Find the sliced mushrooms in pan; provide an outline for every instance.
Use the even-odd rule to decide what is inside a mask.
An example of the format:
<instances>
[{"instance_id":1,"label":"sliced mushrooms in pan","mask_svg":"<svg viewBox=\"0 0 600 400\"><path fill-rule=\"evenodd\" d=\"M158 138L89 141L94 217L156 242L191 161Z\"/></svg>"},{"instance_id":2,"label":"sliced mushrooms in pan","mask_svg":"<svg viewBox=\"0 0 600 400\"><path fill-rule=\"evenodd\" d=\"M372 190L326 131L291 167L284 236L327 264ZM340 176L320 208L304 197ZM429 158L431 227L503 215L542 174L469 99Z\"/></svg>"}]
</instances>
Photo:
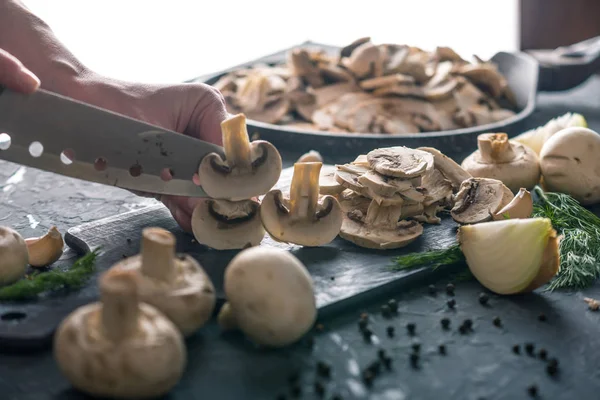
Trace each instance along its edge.
<instances>
[{"instance_id":1,"label":"sliced mushrooms in pan","mask_svg":"<svg viewBox=\"0 0 600 400\"><path fill-rule=\"evenodd\" d=\"M344 47L335 55L327 54L324 50L307 47L289 50L285 64L269 66L263 64L233 71L221 77L214 85L225 97L228 111L234 114L243 113L252 119L268 123L332 132L403 134L447 130L477 126L503 120L515 115L514 97L505 78L493 63L484 61L476 57L473 62L467 61L450 48L441 46L430 52L412 46L397 44L374 44L369 37L363 37Z\"/></svg>"}]
</instances>

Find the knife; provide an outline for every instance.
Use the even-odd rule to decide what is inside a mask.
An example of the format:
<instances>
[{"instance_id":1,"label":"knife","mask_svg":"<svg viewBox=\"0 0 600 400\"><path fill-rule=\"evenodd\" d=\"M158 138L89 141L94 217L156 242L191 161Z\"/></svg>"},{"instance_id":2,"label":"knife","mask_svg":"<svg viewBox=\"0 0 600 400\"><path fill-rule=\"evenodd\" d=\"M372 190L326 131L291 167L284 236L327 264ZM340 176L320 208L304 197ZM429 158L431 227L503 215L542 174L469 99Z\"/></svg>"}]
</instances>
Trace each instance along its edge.
<instances>
[{"instance_id":1,"label":"knife","mask_svg":"<svg viewBox=\"0 0 600 400\"><path fill-rule=\"evenodd\" d=\"M32 94L20 94L0 86L0 158L5 160L70 177L141 192L204 198L206 194L193 180L201 160L206 154L214 152L224 157L222 147L75 100L41 89Z\"/></svg>"}]
</instances>

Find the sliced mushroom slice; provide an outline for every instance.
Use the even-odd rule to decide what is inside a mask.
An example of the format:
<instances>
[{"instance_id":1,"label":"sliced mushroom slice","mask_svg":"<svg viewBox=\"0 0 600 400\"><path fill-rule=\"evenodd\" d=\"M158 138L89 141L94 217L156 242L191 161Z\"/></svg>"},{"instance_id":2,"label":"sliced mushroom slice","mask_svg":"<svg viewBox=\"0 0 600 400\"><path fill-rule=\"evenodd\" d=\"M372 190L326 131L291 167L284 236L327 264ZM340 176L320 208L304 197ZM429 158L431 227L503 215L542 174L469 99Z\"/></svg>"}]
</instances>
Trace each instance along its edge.
<instances>
[{"instance_id":1,"label":"sliced mushroom slice","mask_svg":"<svg viewBox=\"0 0 600 400\"><path fill-rule=\"evenodd\" d=\"M345 82L324 86L319 88L312 91L316 99L316 104L318 108L324 107L329 104L338 99L345 94L358 92L362 89L353 82Z\"/></svg>"},{"instance_id":2,"label":"sliced mushroom slice","mask_svg":"<svg viewBox=\"0 0 600 400\"><path fill-rule=\"evenodd\" d=\"M413 189L412 181L388 177L371 170L357 178L358 183L369 188L374 192L384 196L391 196L397 193Z\"/></svg>"},{"instance_id":3,"label":"sliced mushroom slice","mask_svg":"<svg viewBox=\"0 0 600 400\"><path fill-rule=\"evenodd\" d=\"M461 186L462 182L473 177L453 160L436 149L429 147L419 147L417 150L425 151L433 155L435 168L439 170L451 183L454 190L457 191Z\"/></svg>"},{"instance_id":4,"label":"sliced mushroom slice","mask_svg":"<svg viewBox=\"0 0 600 400\"><path fill-rule=\"evenodd\" d=\"M387 86L376 89L372 92L374 96L381 97L393 95L402 96L410 96L422 98L425 96L424 90L420 86L401 84L397 84L392 86Z\"/></svg>"},{"instance_id":5,"label":"sliced mushroom slice","mask_svg":"<svg viewBox=\"0 0 600 400\"><path fill-rule=\"evenodd\" d=\"M340 233L340 237L361 247L380 250L404 247L416 240L423 232L423 226L416 221L398 221L402 213L402 206L390 206L384 207L379 205L375 200L370 203L366 215L359 211L350 211L345 214L344 219Z\"/></svg>"},{"instance_id":6,"label":"sliced mushroom slice","mask_svg":"<svg viewBox=\"0 0 600 400\"><path fill-rule=\"evenodd\" d=\"M486 88L493 97L498 98L504 93L507 86L507 81L492 63L482 63L480 64L468 64L461 66L458 72L470 80L477 85Z\"/></svg>"},{"instance_id":7,"label":"sliced mushroom slice","mask_svg":"<svg viewBox=\"0 0 600 400\"><path fill-rule=\"evenodd\" d=\"M432 204L423 208L421 214L414 216L414 219L418 221L427 223L432 224L441 224L441 218L437 216L437 212L443 209L443 207L441 207L436 204Z\"/></svg>"},{"instance_id":8,"label":"sliced mushroom slice","mask_svg":"<svg viewBox=\"0 0 600 400\"><path fill-rule=\"evenodd\" d=\"M349 125L350 117L352 116L356 106L365 101L372 100L372 96L370 94L362 92L358 92L356 93L349 93L342 96L333 104L331 106L331 114L333 117L335 125L349 130Z\"/></svg>"},{"instance_id":9,"label":"sliced mushroom slice","mask_svg":"<svg viewBox=\"0 0 600 400\"><path fill-rule=\"evenodd\" d=\"M342 210L336 198L328 195L319 198L319 174L323 163L295 163L290 190L289 198L285 198L280 190L273 190L266 194L262 202L260 209L261 220L265 229L274 240L306 246L321 246L331 242L338 235L342 222Z\"/></svg>"},{"instance_id":10,"label":"sliced mushroom slice","mask_svg":"<svg viewBox=\"0 0 600 400\"><path fill-rule=\"evenodd\" d=\"M372 200L360 194L349 189L347 189L342 192L336 196L344 213L357 210L365 215Z\"/></svg>"},{"instance_id":11,"label":"sliced mushroom slice","mask_svg":"<svg viewBox=\"0 0 600 400\"><path fill-rule=\"evenodd\" d=\"M358 175L343 171L338 169L335 174L335 180L344 187L352 190L364 196L374 200L379 204L386 206L391 205L398 206L405 203L405 198L398 193L388 196L383 196L364 186L358 182Z\"/></svg>"},{"instance_id":12,"label":"sliced mushroom slice","mask_svg":"<svg viewBox=\"0 0 600 400\"><path fill-rule=\"evenodd\" d=\"M359 83L360 87L365 90L369 90L378 89L384 87L406 84L414 84L416 80L412 77L407 75L401 74L394 74L368 79L364 80Z\"/></svg>"},{"instance_id":13,"label":"sliced mushroom slice","mask_svg":"<svg viewBox=\"0 0 600 400\"><path fill-rule=\"evenodd\" d=\"M359 166L369 167L370 164L369 163L367 159L367 155L365 154L363 155L359 155L351 164Z\"/></svg>"},{"instance_id":14,"label":"sliced mushroom slice","mask_svg":"<svg viewBox=\"0 0 600 400\"><path fill-rule=\"evenodd\" d=\"M201 199L194 209L191 221L194 238L201 244L217 250L242 249L251 246L259 245L265 234L259 215L259 202L252 200L244 200L233 202L225 200L217 200L207 198Z\"/></svg>"},{"instance_id":15,"label":"sliced mushroom slice","mask_svg":"<svg viewBox=\"0 0 600 400\"><path fill-rule=\"evenodd\" d=\"M278 180L282 169L282 160L278 151L271 143L261 140L250 142L246 126L246 117L242 114L238 114L222 122L221 127L223 134L223 145L226 159L222 159L219 154L211 153L205 156L201 161L198 174L204 191L212 198L229 200L234 201L247 199L264 194L274 186Z\"/></svg>"},{"instance_id":16,"label":"sliced mushroom slice","mask_svg":"<svg viewBox=\"0 0 600 400\"><path fill-rule=\"evenodd\" d=\"M398 146L394 147L380 148L372 151L367 154L367 159L371 167L380 174L393 177L412 178L423 175L425 171L433 168L434 164L434 158L430 153L423 151L413 149L403 146Z\"/></svg>"},{"instance_id":17,"label":"sliced mushroom slice","mask_svg":"<svg viewBox=\"0 0 600 400\"><path fill-rule=\"evenodd\" d=\"M380 48L369 41L362 44L354 49L348 58L342 59L342 64L347 68L358 78L364 78L368 76L373 76L375 77L383 75L383 64L384 58Z\"/></svg>"},{"instance_id":18,"label":"sliced mushroom slice","mask_svg":"<svg viewBox=\"0 0 600 400\"><path fill-rule=\"evenodd\" d=\"M338 65L332 64L324 64L318 66L321 72L321 75L331 81L336 82L349 82L354 81L353 75L346 69Z\"/></svg>"},{"instance_id":19,"label":"sliced mushroom slice","mask_svg":"<svg viewBox=\"0 0 600 400\"><path fill-rule=\"evenodd\" d=\"M434 101L441 100L452 96L454 90L460 85L456 79L449 79L435 86L427 87L423 90L423 95L427 100Z\"/></svg>"},{"instance_id":20,"label":"sliced mushroom slice","mask_svg":"<svg viewBox=\"0 0 600 400\"><path fill-rule=\"evenodd\" d=\"M514 196L511 190L500 181L494 179L482 178L470 178L462 183L459 191L455 196L455 204L451 211L452 218L457 222L463 224L474 224L491 220L496 213L511 202Z\"/></svg>"},{"instance_id":21,"label":"sliced mushroom slice","mask_svg":"<svg viewBox=\"0 0 600 400\"><path fill-rule=\"evenodd\" d=\"M340 193L344 190L344 187L335 180L335 174L337 170L336 166L330 165L323 165L320 172L319 179L319 195L336 195Z\"/></svg>"},{"instance_id":22,"label":"sliced mushroom slice","mask_svg":"<svg viewBox=\"0 0 600 400\"><path fill-rule=\"evenodd\" d=\"M467 63L467 61L462 58L459 54L455 52L452 48L443 46L438 46L435 51L435 55L436 59L440 61L440 62L449 61L456 63Z\"/></svg>"},{"instance_id":23,"label":"sliced mushroom slice","mask_svg":"<svg viewBox=\"0 0 600 400\"><path fill-rule=\"evenodd\" d=\"M271 101L265 102L264 106L260 109L251 110L247 110L245 114L250 119L272 124L280 122L288 113L291 109L292 106L290 101L283 97L278 96Z\"/></svg>"},{"instance_id":24,"label":"sliced mushroom slice","mask_svg":"<svg viewBox=\"0 0 600 400\"><path fill-rule=\"evenodd\" d=\"M308 51L304 49L294 49L288 53L288 64L290 67L293 74L304 79L308 84L314 88L320 87L324 85L324 81L319 70L313 62Z\"/></svg>"},{"instance_id":25,"label":"sliced mushroom slice","mask_svg":"<svg viewBox=\"0 0 600 400\"><path fill-rule=\"evenodd\" d=\"M354 50L362 45L371 41L371 37L361 37L344 47L340 50L340 57L348 57L352 54Z\"/></svg>"},{"instance_id":26,"label":"sliced mushroom slice","mask_svg":"<svg viewBox=\"0 0 600 400\"><path fill-rule=\"evenodd\" d=\"M421 185L425 190L425 198L422 203L427 207L435 203L444 202L452 197L453 188L451 183L436 167L423 176Z\"/></svg>"}]
</instances>

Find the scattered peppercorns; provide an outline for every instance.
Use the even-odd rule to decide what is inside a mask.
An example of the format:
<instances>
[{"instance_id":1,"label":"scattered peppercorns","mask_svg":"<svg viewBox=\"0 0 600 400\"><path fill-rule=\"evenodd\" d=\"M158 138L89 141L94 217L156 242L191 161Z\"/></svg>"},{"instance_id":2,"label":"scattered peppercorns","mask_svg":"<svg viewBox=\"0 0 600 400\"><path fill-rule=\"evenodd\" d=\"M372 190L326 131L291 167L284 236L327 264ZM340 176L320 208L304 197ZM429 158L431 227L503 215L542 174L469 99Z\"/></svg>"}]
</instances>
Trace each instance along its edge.
<instances>
[{"instance_id":1,"label":"scattered peppercorns","mask_svg":"<svg viewBox=\"0 0 600 400\"><path fill-rule=\"evenodd\" d=\"M539 350L538 355L540 359L545 360L547 359L547 351L543 348Z\"/></svg>"},{"instance_id":2,"label":"scattered peppercorns","mask_svg":"<svg viewBox=\"0 0 600 400\"><path fill-rule=\"evenodd\" d=\"M327 378L329 378L331 374L331 367L326 363L322 361L318 361L317 364L317 374L322 377Z\"/></svg>"},{"instance_id":3,"label":"scattered peppercorns","mask_svg":"<svg viewBox=\"0 0 600 400\"><path fill-rule=\"evenodd\" d=\"M520 345L514 345L512 348L513 353L518 354L520 354Z\"/></svg>"},{"instance_id":4,"label":"scattered peppercorns","mask_svg":"<svg viewBox=\"0 0 600 400\"><path fill-rule=\"evenodd\" d=\"M532 385L527 388L527 390L528 394L532 397L536 397L538 393L538 389L536 385Z\"/></svg>"},{"instance_id":5,"label":"scattered peppercorns","mask_svg":"<svg viewBox=\"0 0 600 400\"><path fill-rule=\"evenodd\" d=\"M383 317L388 318L391 316L391 311L389 306L387 305L382 305L381 308L381 313Z\"/></svg>"},{"instance_id":6,"label":"scattered peppercorns","mask_svg":"<svg viewBox=\"0 0 600 400\"><path fill-rule=\"evenodd\" d=\"M538 320L542 322L546 322L547 320L547 319L546 315L542 313L538 315Z\"/></svg>"},{"instance_id":7,"label":"scattered peppercorns","mask_svg":"<svg viewBox=\"0 0 600 400\"><path fill-rule=\"evenodd\" d=\"M428 286L428 291L430 295L436 295L437 293L437 289L435 285L432 284Z\"/></svg>"},{"instance_id":8,"label":"scattered peppercorns","mask_svg":"<svg viewBox=\"0 0 600 400\"><path fill-rule=\"evenodd\" d=\"M331 279L329 280L334 281L335 279L335 277L333 276L329 278Z\"/></svg>"},{"instance_id":9,"label":"scattered peppercorns","mask_svg":"<svg viewBox=\"0 0 600 400\"><path fill-rule=\"evenodd\" d=\"M391 338L394 337L395 332L395 328L392 326L388 326L386 329L387 336Z\"/></svg>"},{"instance_id":10,"label":"scattered peppercorns","mask_svg":"<svg viewBox=\"0 0 600 400\"><path fill-rule=\"evenodd\" d=\"M445 317L441 319L441 324L443 329L448 329L450 325L450 321L449 318L445 318Z\"/></svg>"},{"instance_id":11,"label":"scattered peppercorns","mask_svg":"<svg viewBox=\"0 0 600 400\"><path fill-rule=\"evenodd\" d=\"M497 327L501 327L502 326L502 322L500 318L501 317L495 316L497 317L494 317L493 321L493 325Z\"/></svg>"},{"instance_id":12,"label":"scattered peppercorns","mask_svg":"<svg viewBox=\"0 0 600 400\"><path fill-rule=\"evenodd\" d=\"M438 347L438 352L442 355L446 355L446 346L444 344L440 344Z\"/></svg>"},{"instance_id":13,"label":"scattered peppercorns","mask_svg":"<svg viewBox=\"0 0 600 400\"><path fill-rule=\"evenodd\" d=\"M379 349L377 353L379 359L383 360L386 356L386 351L383 349Z\"/></svg>"},{"instance_id":14,"label":"scattered peppercorns","mask_svg":"<svg viewBox=\"0 0 600 400\"><path fill-rule=\"evenodd\" d=\"M406 326L407 332L408 330L409 335L414 335L416 330L416 324L414 323L408 323Z\"/></svg>"},{"instance_id":15,"label":"scattered peppercorns","mask_svg":"<svg viewBox=\"0 0 600 400\"><path fill-rule=\"evenodd\" d=\"M555 376L558 372L558 365L550 362L547 363L546 370L547 374L551 376Z\"/></svg>"},{"instance_id":16,"label":"scattered peppercorns","mask_svg":"<svg viewBox=\"0 0 600 400\"><path fill-rule=\"evenodd\" d=\"M483 292L479 294L479 303L482 305L487 305L489 301L489 297L485 292L484 294Z\"/></svg>"},{"instance_id":17,"label":"scattered peppercorns","mask_svg":"<svg viewBox=\"0 0 600 400\"><path fill-rule=\"evenodd\" d=\"M446 286L446 293L449 295L453 296L455 293L455 288L454 284L450 283L449 282Z\"/></svg>"},{"instance_id":18,"label":"scattered peppercorns","mask_svg":"<svg viewBox=\"0 0 600 400\"><path fill-rule=\"evenodd\" d=\"M447 305L450 309L454 309L456 305L456 303L455 299L450 299L447 301Z\"/></svg>"},{"instance_id":19,"label":"scattered peppercorns","mask_svg":"<svg viewBox=\"0 0 600 400\"><path fill-rule=\"evenodd\" d=\"M323 384L320 382L315 382L314 387L315 392L318 396L322 397L323 396L325 392L325 388Z\"/></svg>"},{"instance_id":20,"label":"scattered peppercorns","mask_svg":"<svg viewBox=\"0 0 600 400\"><path fill-rule=\"evenodd\" d=\"M526 343L525 346L525 350L527 353L528 354L533 356L534 355L534 351L535 347L533 343Z\"/></svg>"},{"instance_id":21,"label":"scattered peppercorns","mask_svg":"<svg viewBox=\"0 0 600 400\"><path fill-rule=\"evenodd\" d=\"M392 313L397 313L398 309L398 302L394 299L390 299L388 302L388 306L390 309Z\"/></svg>"}]
</instances>

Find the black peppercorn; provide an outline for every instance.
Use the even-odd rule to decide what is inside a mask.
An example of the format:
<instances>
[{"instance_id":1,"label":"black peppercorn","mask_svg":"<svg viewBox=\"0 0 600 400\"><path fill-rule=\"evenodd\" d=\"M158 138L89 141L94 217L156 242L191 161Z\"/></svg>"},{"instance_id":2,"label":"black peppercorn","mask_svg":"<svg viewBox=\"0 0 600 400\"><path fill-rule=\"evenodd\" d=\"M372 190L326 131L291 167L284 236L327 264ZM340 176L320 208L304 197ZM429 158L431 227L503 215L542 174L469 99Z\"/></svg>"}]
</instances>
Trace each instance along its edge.
<instances>
[{"instance_id":1,"label":"black peppercorn","mask_svg":"<svg viewBox=\"0 0 600 400\"><path fill-rule=\"evenodd\" d=\"M438 350L440 354L445 355L446 353L446 346L444 344L440 344L438 347Z\"/></svg>"},{"instance_id":2,"label":"black peppercorn","mask_svg":"<svg viewBox=\"0 0 600 400\"><path fill-rule=\"evenodd\" d=\"M514 345L512 348L513 353L518 354L520 354L520 346L518 345Z\"/></svg>"},{"instance_id":3,"label":"black peppercorn","mask_svg":"<svg viewBox=\"0 0 600 400\"><path fill-rule=\"evenodd\" d=\"M441 320L441 324L443 328L444 329L448 329L450 325L450 320L447 318L442 318Z\"/></svg>"},{"instance_id":4,"label":"black peppercorn","mask_svg":"<svg viewBox=\"0 0 600 400\"><path fill-rule=\"evenodd\" d=\"M528 355L534 355L534 351L535 347L533 343L526 343L525 345L525 349Z\"/></svg>"},{"instance_id":5,"label":"black peppercorn","mask_svg":"<svg viewBox=\"0 0 600 400\"><path fill-rule=\"evenodd\" d=\"M329 365L322 361L318 361L317 364L317 374L322 377L327 378L329 378L331 373L331 368Z\"/></svg>"},{"instance_id":6,"label":"black peppercorn","mask_svg":"<svg viewBox=\"0 0 600 400\"><path fill-rule=\"evenodd\" d=\"M446 293L449 295L453 296L454 294L455 288L454 284L450 283L449 282L446 286Z\"/></svg>"},{"instance_id":7,"label":"black peppercorn","mask_svg":"<svg viewBox=\"0 0 600 400\"><path fill-rule=\"evenodd\" d=\"M386 369L389 370L391 369L392 360L391 357L387 356L385 356L382 361Z\"/></svg>"},{"instance_id":8,"label":"black peppercorn","mask_svg":"<svg viewBox=\"0 0 600 400\"><path fill-rule=\"evenodd\" d=\"M388 326L386 329L386 331L389 338L394 337L395 329L393 326Z\"/></svg>"},{"instance_id":9,"label":"black peppercorn","mask_svg":"<svg viewBox=\"0 0 600 400\"><path fill-rule=\"evenodd\" d=\"M487 305L489 300L489 296L485 293L480 293L479 296L479 303L482 305Z\"/></svg>"},{"instance_id":10,"label":"black peppercorn","mask_svg":"<svg viewBox=\"0 0 600 400\"><path fill-rule=\"evenodd\" d=\"M373 333L369 328L365 328L362 332L363 336L363 339L367 342L371 342L372 335Z\"/></svg>"},{"instance_id":11,"label":"black peppercorn","mask_svg":"<svg viewBox=\"0 0 600 400\"><path fill-rule=\"evenodd\" d=\"M456 303L455 299L449 299L447 302L447 306L452 309L455 307Z\"/></svg>"},{"instance_id":12,"label":"black peppercorn","mask_svg":"<svg viewBox=\"0 0 600 400\"><path fill-rule=\"evenodd\" d=\"M379 359L383 360L386 356L386 353L384 349L379 349L377 353Z\"/></svg>"},{"instance_id":13,"label":"black peppercorn","mask_svg":"<svg viewBox=\"0 0 600 400\"><path fill-rule=\"evenodd\" d=\"M556 375L558 371L558 367L556 365L552 365L548 364L546 367L546 371L548 375L552 376Z\"/></svg>"},{"instance_id":14,"label":"black peppercorn","mask_svg":"<svg viewBox=\"0 0 600 400\"><path fill-rule=\"evenodd\" d=\"M472 329L473 323L471 319L468 319L464 320L463 324L467 330L468 330Z\"/></svg>"},{"instance_id":15,"label":"black peppercorn","mask_svg":"<svg viewBox=\"0 0 600 400\"><path fill-rule=\"evenodd\" d=\"M358 326L361 331L365 329L368 325L368 321L364 319L360 319L358 322Z\"/></svg>"},{"instance_id":16,"label":"black peppercorn","mask_svg":"<svg viewBox=\"0 0 600 400\"><path fill-rule=\"evenodd\" d=\"M364 312L360 314L360 319L363 320L368 320L368 313Z\"/></svg>"},{"instance_id":17,"label":"black peppercorn","mask_svg":"<svg viewBox=\"0 0 600 400\"><path fill-rule=\"evenodd\" d=\"M421 346L421 344L419 343L413 343L411 347L412 347L413 352L417 353L420 352Z\"/></svg>"},{"instance_id":18,"label":"black peppercorn","mask_svg":"<svg viewBox=\"0 0 600 400\"><path fill-rule=\"evenodd\" d=\"M536 397L538 393L538 389L536 385L530 385L527 390L529 395L532 397Z\"/></svg>"},{"instance_id":19,"label":"black peppercorn","mask_svg":"<svg viewBox=\"0 0 600 400\"><path fill-rule=\"evenodd\" d=\"M501 319L497 316L495 317L494 317L493 321L493 325L497 327L501 327L502 325Z\"/></svg>"},{"instance_id":20,"label":"black peppercorn","mask_svg":"<svg viewBox=\"0 0 600 400\"><path fill-rule=\"evenodd\" d=\"M543 314L538 315L538 320L542 322L548 321L547 320L547 319L546 315L542 313Z\"/></svg>"},{"instance_id":21,"label":"black peppercorn","mask_svg":"<svg viewBox=\"0 0 600 400\"><path fill-rule=\"evenodd\" d=\"M538 355L540 359L545 360L547 359L547 351L543 348L539 350Z\"/></svg>"},{"instance_id":22,"label":"black peppercorn","mask_svg":"<svg viewBox=\"0 0 600 400\"><path fill-rule=\"evenodd\" d=\"M387 305L382 305L381 308L381 313L383 317L387 318L391 316L391 311L389 306Z\"/></svg>"},{"instance_id":23,"label":"black peppercorn","mask_svg":"<svg viewBox=\"0 0 600 400\"><path fill-rule=\"evenodd\" d=\"M548 365L555 366L553 367L558 367L558 360L556 358L552 358L548 360Z\"/></svg>"},{"instance_id":24,"label":"black peppercorn","mask_svg":"<svg viewBox=\"0 0 600 400\"><path fill-rule=\"evenodd\" d=\"M335 277L332 276L331 278L330 276L330 280L333 281L335 280Z\"/></svg>"},{"instance_id":25,"label":"black peppercorn","mask_svg":"<svg viewBox=\"0 0 600 400\"><path fill-rule=\"evenodd\" d=\"M324 330L325 329L323 324L320 323L316 325L316 330L319 332L323 332Z\"/></svg>"},{"instance_id":26,"label":"black peppercorn","mask_svg":"<svg viewBox=\"0 0 600 400\"><path fill-rule=\"evenodd\" d=\"M132 239L131 238L127 238L126 240L128 244L132 242Z\"/></svg>"},{"instance_id":27,"label":"black peppercorn","mask_svg":"<svg viewBox=\"0 0 600 400\"><path fill-rule=\"evenodd\" d=\"M464 324L459 326L459 330L460 334L464 334L463 335L467 333L468 331L468 329Z\"/></svg>"},{"instance_id":28,"label":"black peppercorn","mask_svg":"<svg viewBox=\"0 0 600 400\"><path fill-rule=\"evenodd\" d=\"M291 392L292 396L297 397L298 397L301 395L302 389L301 391L301 386L297 384L294 384L291 389Z\"/></svg>"},{"instance_id":29,"label":"black peppercorn","mask_svg":"<svg viewBox=\"0 0 600 400\"><path fill-rule=\"evenodd\" d=\"M368 371L368 370L363 373L363 381L367 387L371 387L373 382L374 377L372 373L372 372Z\"/></svg>"},{"instance_id":30,"label":"black peppercorn","mask_svg":"<svg viewBox=\"0 0 600 400\"><path fill-rule=\"evenodd\" d=\"M420 357L419 358L419 354L415 353L411 353L410 356L410 360L411 366L416 367L418 366L418 362Z\"/></svg>"},{"instance_id":31,"label":"black peppercorn","mask_svg":"<svg viewBox=\"0 0 600 400\"><path fill-rule=\"evenodd\" d=\"M314 387L315 393L320 396L323 396L325 392L325 388L322 383L318 382L315 382Z\"/></svg>"},{"instance_id":32,"label":"black peppercorn","mask_svg":"<svg viewBox=\"0 0 600 400\"><path fill-rule=\"evenodd\" d=\"M406 326L407 330L410 335L414 335L415 334L416 326L414 323L408 323Z\"/></svg>"},{"instance_id":33,"label":"black peppercorn","mask_svg":"<svg viewBox=\"0 0 600 400\"><path fill-rule=\"evenodd\" d=\"M395 299L391 299L388 301L388 305L390 309L393 313L396 313L398 310L398 303Z\"/></svg>"},{"instance_id":34,"label":"black peppercorn","mask_svg":"<svg viewBox=\"0 0 600 400\"><path fill-rule=\"evenodd\" d=\"M434 295L437 293L437 287L436 289L435 285L432 284L428 286L428 290L429 294Z\"/></svg>"},{"instance_id":35,"label":"black peppercorn","mask_svg":"<svg viewBox=\"0 0 600 400\"><path fill-rule=\"evenodd\" d=\"M380 373L381 369L381 364L379 360L373 362L367 366L367 370L371 372L374 375L372 376L376 376Z\"/></svg>"}]
</instances>

